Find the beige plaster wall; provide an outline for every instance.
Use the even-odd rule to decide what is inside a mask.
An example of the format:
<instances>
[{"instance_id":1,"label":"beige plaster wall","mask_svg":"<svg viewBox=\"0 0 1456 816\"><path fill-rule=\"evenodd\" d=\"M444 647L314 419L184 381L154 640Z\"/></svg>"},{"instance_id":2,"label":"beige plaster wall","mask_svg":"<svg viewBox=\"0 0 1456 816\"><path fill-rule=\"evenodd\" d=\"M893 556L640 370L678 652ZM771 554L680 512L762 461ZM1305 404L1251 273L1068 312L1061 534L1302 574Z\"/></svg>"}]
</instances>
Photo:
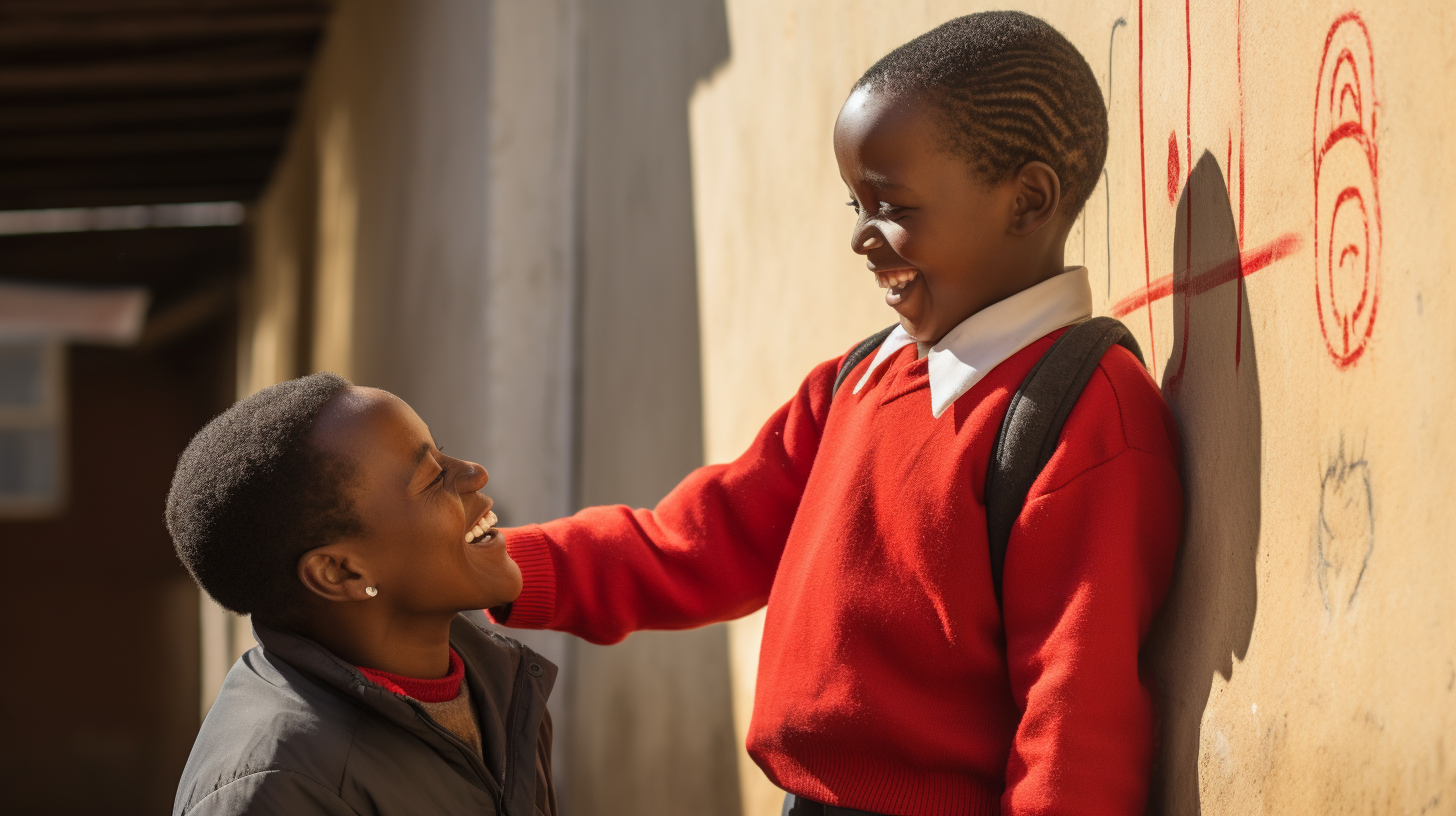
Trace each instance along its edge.
<instances>
[{"instance_id":1,"label":"beige plaster wall","mask_svg":"<svg viewBox=\"0 0 1456 816\"><path fill-rule=\"evenodd\" d=\"M1068 260L1089 266L1098 312L1118 314L1134 329L1180 422L1185 445L1188 524L1172 595L1147 651L1163 719L1155 813L1456 813L1456 774L1445 743L1456 737L1456 558L1450 557L1455 442L1445 417L1456 398L1456 332L1451 332L1453 211L1446 185L1456 183L1456 116L1446 103L1455 77L1456 6L1419 3L1092 1L1015 3L1057 25L1087 56L1109 103L1112 143L1105 177L1071 235ZM934 25L987 4L934 0L888 4L846 0L727 0L730 59L695 93L691 109L707 459L720 462L736 455L811 367L894 319L848 242L851 219L829 145L834 115L855 78L884 52ZM753 617L731 630L740 739L751 691L757 634ZM776 814L780 796L743 759L744 813Z\"/></svg>"}]
</instances>

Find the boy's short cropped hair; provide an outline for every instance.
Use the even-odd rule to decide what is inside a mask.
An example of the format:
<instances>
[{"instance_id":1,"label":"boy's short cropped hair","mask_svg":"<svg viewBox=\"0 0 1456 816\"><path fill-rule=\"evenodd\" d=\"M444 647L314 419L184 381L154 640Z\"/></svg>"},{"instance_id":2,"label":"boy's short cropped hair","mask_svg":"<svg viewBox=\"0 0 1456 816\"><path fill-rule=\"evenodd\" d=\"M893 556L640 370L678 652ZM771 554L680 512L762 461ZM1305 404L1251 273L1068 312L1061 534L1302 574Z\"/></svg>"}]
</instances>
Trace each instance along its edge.
<instances>
[{"instance_id":1,"label":"boy's short cropped hair","mask_svg":"<svg viewBox=\"0 0 1456 816\"><path fill-rule=\"evenodd\" d=\"M1059 32L1043 20L1019 11L982 12L956 18L898 47L869 68L854 87L922 95L942 113L949 149L968 160L989 182L998 183L1010 178L1029 161L1044 161L1057 172L1062 186L1063 211L1069 219L1078 213L1096 185L1105 160L1108 138L1107 113L1095 75L1081 53Z\"/></svg>"},{"instance_id":2,"label":"boy's short cropped hair","mask_svg":"<svg viewBox=\"0 0 1456 816\"><path fill-rule=\"evenodd\" d=\"M167 500L166 521L180 559L202 588L219 604L234 612L275 620L289 612L303 590L295 569L303 553L362 528L348 495L351 464L326 455L309 444L308 436L321 409L350 382L327 371L275 385L234 404L199 431L180 456Z\"/></svg>"}]
</instances>

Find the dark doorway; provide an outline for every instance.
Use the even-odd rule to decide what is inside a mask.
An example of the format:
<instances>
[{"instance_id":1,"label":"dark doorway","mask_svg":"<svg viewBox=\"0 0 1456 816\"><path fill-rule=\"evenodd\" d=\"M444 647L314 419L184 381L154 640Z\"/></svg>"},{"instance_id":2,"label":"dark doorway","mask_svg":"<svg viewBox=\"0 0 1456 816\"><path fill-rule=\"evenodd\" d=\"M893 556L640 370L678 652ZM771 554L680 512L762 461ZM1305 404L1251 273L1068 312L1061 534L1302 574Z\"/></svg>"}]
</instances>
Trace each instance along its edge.
<instances>
[{"instance_id":1,"label":"dark doorway","mask_svg":"<svg viewBox=\"0 0 1456 816\"><path fill-rule=\"evenodd\" d=\"M151 302L139 340L125 347L70 346L46 359L64 361L50 378L63 383L62 502L36 518L0 517L0 545L8 576L0 595L0 634L7 653L0 679L0 808L6 812L60 814L150 814L167 812L200 719L199 594L174 556L162 517L174 462L192 434L235 398L236 293L247 264L245 206L261 194L286 140L299 96L330 13L326 0L2 0L0 15L0 283L144 288ZM175 216L195 204L232 211L240 217L206 224Z\"/></svg>"}]
</instances>

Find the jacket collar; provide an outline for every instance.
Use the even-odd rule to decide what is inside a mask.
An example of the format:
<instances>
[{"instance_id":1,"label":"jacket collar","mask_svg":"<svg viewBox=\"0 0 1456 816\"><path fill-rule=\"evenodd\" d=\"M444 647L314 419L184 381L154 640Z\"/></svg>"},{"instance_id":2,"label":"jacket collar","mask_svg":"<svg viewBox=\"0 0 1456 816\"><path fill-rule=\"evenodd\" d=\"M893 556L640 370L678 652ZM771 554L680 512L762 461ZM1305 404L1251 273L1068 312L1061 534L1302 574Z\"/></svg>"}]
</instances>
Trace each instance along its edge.
<instances>
[{"instance_id":1,"label":"jacket collar","mask_svg":"<svg viewBox=\"0 0 1456 816\"><path fill-rule=\"evenodd\" d=\"M946 334L935 346L921 350L921 356L928 357L928 366L932 416L936 418L998 365L1026 346L1057 329L1090 317L1092 306L1088 270L1084 267L1068 267L1064 272L983 309L969 317ZM917 342L901 327L897 325L880 347L853 391L859 393L877 368L902 348Z\"/></svg>"},{"instance_id":2,"label":"jacket collar","mask_svg":"<svg viewBox=\"0 0 1456 816\"><path fill-rule=\"evenodd\" d=\"M451 622L450 643L465 664L465 675L480 722L484 760L430 719L419 703L387 690L368 679L361 671L306 637L254 622L254 634L266 655L284 661L425 741L467 777L475 779L499 802L503 814L533 813L536 738L557 672L556 666L516 641L500 635L472 621L467 614L460 614Z\"/></svg>"}]
</instances>

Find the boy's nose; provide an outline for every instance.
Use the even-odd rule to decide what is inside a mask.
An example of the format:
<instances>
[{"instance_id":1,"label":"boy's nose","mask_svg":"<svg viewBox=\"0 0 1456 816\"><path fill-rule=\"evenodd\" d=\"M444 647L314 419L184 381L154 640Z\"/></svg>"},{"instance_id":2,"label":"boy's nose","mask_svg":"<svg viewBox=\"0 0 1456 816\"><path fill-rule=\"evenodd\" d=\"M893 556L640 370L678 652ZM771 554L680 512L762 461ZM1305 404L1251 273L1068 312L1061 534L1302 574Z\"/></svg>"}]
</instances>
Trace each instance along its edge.
<instances>
[{"instance_id":1,"label":"boy's nose","mask_svg":"<svg viewBox=\"0 0 1456 816\"><path fill-rule=\"evenodd\" d=\"M884 245L885 239L881 232L871 224L866 224L853 231L851 238L851 248L855 253L863 255Z\"/></svg>"}]
</instances>

